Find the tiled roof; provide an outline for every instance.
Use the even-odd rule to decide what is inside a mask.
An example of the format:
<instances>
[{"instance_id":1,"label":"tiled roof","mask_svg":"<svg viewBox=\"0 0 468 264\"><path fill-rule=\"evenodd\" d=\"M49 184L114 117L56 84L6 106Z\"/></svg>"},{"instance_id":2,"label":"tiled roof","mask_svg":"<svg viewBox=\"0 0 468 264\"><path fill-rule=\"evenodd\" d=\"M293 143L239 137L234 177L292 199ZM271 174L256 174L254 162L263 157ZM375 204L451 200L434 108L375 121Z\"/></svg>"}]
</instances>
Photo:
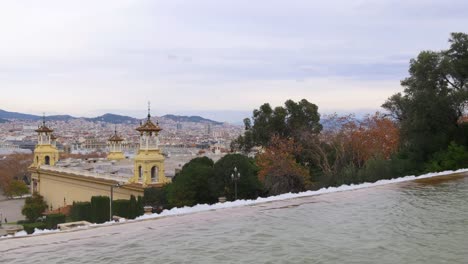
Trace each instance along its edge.
<instances>
[{"instance_id":1,"label":"tiled roof","mask_svg":"<svg viewBox=\"0 0 468 264\"><path fill-rule=\"evenodd\" d=\"M158 132L162 130L159 126L158 123L155 124L151 121L150 116L149 114L148 117L145 123L141 125L139 126L141 127L136 128L137 131L142 132Z\"/></svg>"},{"instance_id":2,"label":"tiled roof","mask_svg":"<svg viewBox=\"0 0 468 264\"><path fill-rule=\"evenodd\" d=\"M44 124L37 129L35 131L39 133L43 132L48 133L54 132L53 131L53 130L49 128Z\"/></svg>"}]
</instances>

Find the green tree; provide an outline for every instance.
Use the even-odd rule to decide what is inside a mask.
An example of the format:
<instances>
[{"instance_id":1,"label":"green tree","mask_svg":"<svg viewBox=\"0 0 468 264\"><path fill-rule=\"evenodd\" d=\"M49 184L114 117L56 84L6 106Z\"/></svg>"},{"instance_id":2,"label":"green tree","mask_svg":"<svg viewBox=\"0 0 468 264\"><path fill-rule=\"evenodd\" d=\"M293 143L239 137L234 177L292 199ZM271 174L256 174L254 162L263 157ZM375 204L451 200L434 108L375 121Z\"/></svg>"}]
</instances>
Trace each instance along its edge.
<instances>
[{"instance_id":1,"label":"green tree","mask_svg":"<svg viewBox=\"0 0 468 264\"><path fill-rule=\"evenodd\" d=\"M225 196L231 200L234 198L234 183L231 177L234 168L236 167L240 176L240 177L237 183L238 197L240 199L256 199L262 192L262 187L257 175L258 169L253 159L241 154L228 154L216 162L214 166L214 173L215 177L213 181L210 182L210 189L216 197Z\"/></svg>"},{"instance_id":2,"label":"green tree","mask_svg":"<svg viewBox=\"0 0 468 264\"><path fill-rule=\"evenodd\" d=\"M22 213L26 218L27 220L31 222L35 222L42 214L48 207L43 197L37 193L34 193L32 196L25 199L25 203L22 209Z\"/></svg>"},{"instance_id":3,"label":"green tree","mask_svg":"<svg viewBox=\"0 0 468 264\"><path fill-rule=\"evenodd\" d=\"M154 207L152 208L161 209L169 209L168 195L168 191L172 184L173 183L168 183L170 184L166 184L163 186L158 188L156 187L146 188L144 191L143 202L145 206L148 205Z\"/></svg>"},{"instance_id":4,"label":"green tree","mask_svg":"<svg viewBox=\"0 0 468 264\"><path fill-rule=\"evenodd\" d=\"M170 205L175 207L188 206L192 206L198 203L213 203L217 201L217 196L210 189L210 183L214 178L213 161L205 156L200 158L196 158L184 165L182 169L175 178L168 191L168 200Z\"/></svg>"},{"instance_id":5,"label":"green tree","mask_svg":"<svg viewBox=\"0 0 468 264\"><path fill-rule=\"evenodd\" d=\"M248 118L244 120L245 130L244 134L237 138L231 146L234 148L248 152L254 146L267 146L273 136L277 135L282 138L292 137L298 140L302 131L308 131L317 134L323 129L320 123L320 116L318 112L318 108L315 104L308 102L305 98L300 101L296 102L287 99L284 106L279 106L273 109L268 103L263 104L260 108L253 111L253 126Z\"/></svg>"},{"instance_id":6,"label":"green tree","mask_svg":"<svg viewBox=\"0 0 468 264\"><path fill-rule=\"evenodd\" d=\"M468 99L467 92L468 88L466 82L468 76L466 67L468 63L468 35L461 33L452 33L449 41L451 45L448 50L439 52L427 51L421 52L418 57L410 61L409 77L400 82L404 88L404 94L399 93L392 96L382 106L389 111L393 117L399 120L401 129L401 144L402 150L408 158L418 164L422 164L429 159L436 152L445 149L454 138L460 128L458 120L466 109Z\"/></svg>"},{"instance_id":7,"label":"green tree","mask_svg":"<svg viewBox=\"0 0 468 264\"><path fill-rule=\"evenodd\" d=\"M11 197L15 196L19 196L24 195L29 193L29 189L26 184L22 181L16 180L12 180L10 183L10 184L6 190L4 191L5 195Z\"/></svg>"}]
</instances>

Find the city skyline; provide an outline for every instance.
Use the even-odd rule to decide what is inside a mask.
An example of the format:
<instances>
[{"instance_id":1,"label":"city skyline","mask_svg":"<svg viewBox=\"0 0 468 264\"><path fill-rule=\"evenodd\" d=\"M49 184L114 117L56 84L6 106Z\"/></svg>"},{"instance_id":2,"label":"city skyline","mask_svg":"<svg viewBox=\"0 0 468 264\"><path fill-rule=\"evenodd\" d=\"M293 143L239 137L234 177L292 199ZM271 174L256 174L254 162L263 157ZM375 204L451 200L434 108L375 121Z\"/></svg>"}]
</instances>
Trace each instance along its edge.
<instances>
[{"instance_id":1,"label":"city skyline","mask_svg":"<svg viewBox=\"0 0 468 264\"><path fill-rule=\"evenodd\" d=\"M414 1L410 3L389 1L326 1L230 1L142 1L81 1L77 3L48 1L21 3L14 1L0 3L0 36L7 41L0 42L0 85L2 89L0 100L1 109L32 114L67 114L87 117L100 115L109 112L137 117L145 115L147 100L151 101L153 115L174 114L197 115L220 121L238 122L251 115L252 110L267 102L274 106L281 105L288 99L299 100L303 98L318 105L320 113L341 112L374 112L390 95L402 90L399 81L406 77L409 61L422 50L439 50L446 47L449 32L466 30L468 19L464 14L468 4L463 1Z\"/></svg>"}]
</instances>

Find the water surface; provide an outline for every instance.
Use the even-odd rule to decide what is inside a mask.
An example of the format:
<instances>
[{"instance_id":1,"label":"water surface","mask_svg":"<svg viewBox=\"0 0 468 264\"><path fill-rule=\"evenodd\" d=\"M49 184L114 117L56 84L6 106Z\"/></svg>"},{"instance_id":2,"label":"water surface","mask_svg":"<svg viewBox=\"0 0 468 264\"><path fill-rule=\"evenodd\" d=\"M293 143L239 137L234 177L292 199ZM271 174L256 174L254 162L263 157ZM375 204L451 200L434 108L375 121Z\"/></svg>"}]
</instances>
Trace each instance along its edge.
<instances>
[{"instance_id":1,"label":"water surface","mask_svg":"<svg viewBox=\"0 0 468 264\"><path fill-rule=\"evenodd\" d=\"M244 207L234 208L91 229L75 232L24 238L0 240L0 254L2 263L213 263L422 263L468 263L468 177L438 177L428 179L364 189L282 201Z\"/></svg>"}]
</instances>

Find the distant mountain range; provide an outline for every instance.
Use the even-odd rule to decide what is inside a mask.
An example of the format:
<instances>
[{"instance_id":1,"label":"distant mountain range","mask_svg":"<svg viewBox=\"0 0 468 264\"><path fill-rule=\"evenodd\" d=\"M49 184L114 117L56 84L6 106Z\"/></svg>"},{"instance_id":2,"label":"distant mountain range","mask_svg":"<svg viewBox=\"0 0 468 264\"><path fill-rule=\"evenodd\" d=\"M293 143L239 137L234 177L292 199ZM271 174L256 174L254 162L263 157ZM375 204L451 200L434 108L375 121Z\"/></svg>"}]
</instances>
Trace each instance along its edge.
<instances>
[{"instance_id":1,"label":"distant mountain range","mask_svg":"<svg viewBox=\"0 0 468 264\"><path fill-rule=\"evenodd\" d=\"M141 120L139 119L127 116L112 114L108 113L101 116L96 117L92 118L81 118L87 121L94 122L105 122L114 124L131 123L137 123ZM4 122L8 122L9 119L26 120L37 121L42 119L42 116L26 114L14 112L10 112L0 109L0 123ZM187 122L206 123L210 123L214 125L219 125L223 123L215 121L198 116L187 116L169 115L165 115L160 118L171 120L177 122ZM67 121L76 119L80 119L80 118L67 115L52 115L50 116L46 116L46 120L51 121Z\"/></svg>"}]
</instances>

